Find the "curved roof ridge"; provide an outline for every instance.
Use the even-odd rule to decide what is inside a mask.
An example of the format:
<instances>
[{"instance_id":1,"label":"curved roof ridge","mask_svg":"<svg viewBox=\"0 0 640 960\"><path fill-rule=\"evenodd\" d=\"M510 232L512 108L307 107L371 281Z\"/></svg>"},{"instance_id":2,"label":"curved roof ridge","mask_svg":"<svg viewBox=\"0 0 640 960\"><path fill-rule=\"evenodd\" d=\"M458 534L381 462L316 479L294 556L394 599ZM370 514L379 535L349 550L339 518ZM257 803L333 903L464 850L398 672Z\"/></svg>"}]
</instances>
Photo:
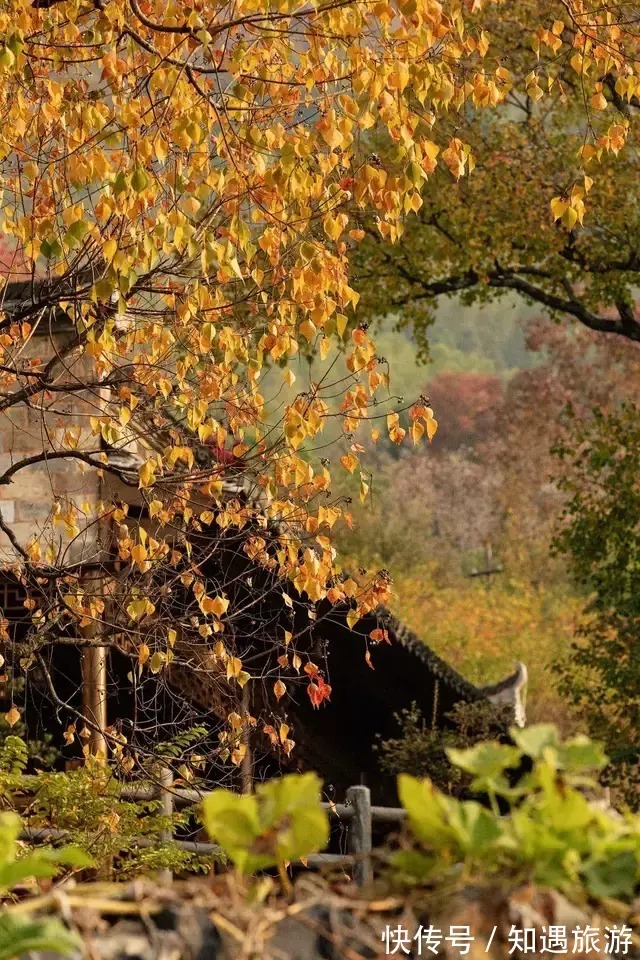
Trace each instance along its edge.
<instances>
[{"instance_id":1,"label":"curved roof ridge","mask_svg":"<svg viewBox=\"0 0 640 960\"><path fill-rule=\"evenodd\" d=\"M487 696L499 693L513 686L519 682L527 679L527 669L524 663L518 661L513 672L501 680L492 684L484 685L480 688L481 692Z\"/></svg>"},{"instance_id":2,"label":"curved roof ridge","mask_svg":"<svg viewBox=\"0 0 640 960\"><path fill-rule=\"evenodd\" d=\"M479 688L468 680L453 667L434 652L414 631L401 621L386 607L379 607L379 615L394 639L424 663L439 680L444 682L470 700L482 699L485 695L484 688Z\"/></svg>"}]
</instances>

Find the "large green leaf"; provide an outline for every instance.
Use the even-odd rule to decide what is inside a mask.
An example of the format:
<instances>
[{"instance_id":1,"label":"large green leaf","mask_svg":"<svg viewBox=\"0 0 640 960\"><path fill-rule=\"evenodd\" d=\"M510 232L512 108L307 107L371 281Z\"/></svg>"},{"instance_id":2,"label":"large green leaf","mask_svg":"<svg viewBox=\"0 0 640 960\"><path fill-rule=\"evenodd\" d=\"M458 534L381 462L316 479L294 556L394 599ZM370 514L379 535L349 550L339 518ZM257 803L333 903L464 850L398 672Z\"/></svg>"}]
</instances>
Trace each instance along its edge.
<instances>
[{"instance_id":1,"label":"large green leaf","mask_svg":"<svg viewBox=\"0 0 640 960\"><path fill-rule=\"evenodd\" d=\"M502 831L499 819L492 812L473 800L460 803L452 802L448 815L448 819L460 847L465 853L475 857L482 856L485 852L493 847L501 835Z\"/></svg>"},{"instance_id":2,"label":"large green leaf","mask_svg":"<svg viewBox=\"0 0 640 960\"><path fill-rule=\"evenodd\" d=\"M321 782L315 773L307 773L299 776L290 776L275 780L258 788L259 811L263 830L275 831L275 853L277 862L294 861L320 850L327 844L329 836L328 816L321 806Z\"/></svg>"},{"instance_id":3,"label":"large green leaf","mask_svg":"<svg viewBox=\"0 0 640 960\"><path fill-rule=\"evenodd\" d=\"M210 836L217 841L239 869L246 873L300 859L322 849L327 844L329 832L328 818L320 803L320 781L314 773L290 775L260 786L255 796L239 796L227 790L215 790L205 798L202 805L202 820Z\"/></svg>"},{"instance_id":4,"label":"large green leaf","mask_svg":"<svg viewBox=\"0 0 640 960\"><path fill-rule=\"evenodd\" d=\"M576 773L601 770L606 764L608 760L603 745L584 736L578 736L564 743L558 750L558 759L561 766L569 773Z\"/></svg>"},{"instance_id":5,"label":"large green leaf","mask_svg":"<svg viewBox=\"0 0 640 960\"><path fill-rule=\"evenodd\" d=\"M11 914L7 909L0 917L0 960L15 960L31 951L51 951L66 957L76 952L80 957L81 941L77 936L66 929L59 920L52 918L40 919Z\"/></svg>"},{"instance_id":6,"label":"large green leaf","mask_svg":"<svg viewBox=\"0 0 640 960\"><path fill-rule=\"evenodd\" d=\"M207 795L202 802L201 815L203 823L210 837L221 845L224 851L242 871L245 867L249 856L249 851L260 833L257 798L253 796L240 796L230 791L219 789ZM267 857L263 866L269 866L269 858Z\"/></svg>"},{"instance_id":7,"label":"large green leaf","mask_svg":"<svg viewBox=\"0 0 640 960\"><path fill-rule=\"evenodd\" d=\"M398 792L401 804L407 812L411 829L418 840L430 847L438 848L456 842L456 834L447 821L447 806L446 799L428 779L421 780L402 773L398 778Z\"/></svg>"},{"instance_id":8,"label":"large green leaf","mask_svg":"<svg viewBox=\"0 0 640 960\"><path fill-rule=\"evenodd\" d=\"M21 822L19 817L14 813L9 811L0 813L0 864L13 861L16 854L16 845L21 829Z\"/></svg>"},{"instance_id":9,"label":"large green leaf","mask_svg":"<svg viewBox=\"0 0 640 960\"><path fill-rule=\"evenodd\" d=\"M583 874L589 892L596 897L632 897L636 886L639 866L636 857L630 850L624 850L604 860L591 865L584 870Z\"/></svg>"},{"instance_id":10,"label":"large green leaf","mask_svg":"<svg viewBox=\"0 0 640 960\"><path fill-rule=\"evenodd\" d=\"M558 729L552 724L538 724L523 728L511 728L510 733L517 746L526 754L534 759L540 759L547 748L556 748L559 744Z\"/></svg>"}]
</instances>

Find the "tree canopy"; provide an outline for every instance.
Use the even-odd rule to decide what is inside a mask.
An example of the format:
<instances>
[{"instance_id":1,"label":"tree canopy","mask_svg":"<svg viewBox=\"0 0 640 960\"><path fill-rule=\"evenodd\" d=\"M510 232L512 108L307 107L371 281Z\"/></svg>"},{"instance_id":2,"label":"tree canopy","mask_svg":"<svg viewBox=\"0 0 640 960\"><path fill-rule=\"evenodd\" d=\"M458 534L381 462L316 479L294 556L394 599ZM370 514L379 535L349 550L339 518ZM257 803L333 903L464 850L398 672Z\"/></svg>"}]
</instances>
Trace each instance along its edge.
<instances>
[{"instance_id":1,"label":"tree canopy","mask_svg":"<svg viewBox=\"0 0 640 960\"><path fill-rule=\"evenodd\" d=\"M431 439L437 427L433 412L420 397L403 409L390 392L388 373L355 309L360 301L349 272L354 249L373 232L390 243L401 239L400 255L365 243L366 268L358 268L365 303L400 305L418 300L411 275L404 278L408 294L387 289L386 263L425 253L416 231L425 222L437 241L420 265L431 296L451 289L539 284L550 304L591 265L610 263L604 246L618 244L614 267L589 273L579 311L593 311L604 296L601 276L617 278L609 297L625 327L633 248L610 238L626 224L624 211L604 233L591 226L612 198L612 164L632 170L636 134L630 121L640 77L626 4L592 10L580 0L548 4L505 4L430 0L280 0L206 4L201 0L7 0L0 15L0 165L5 275L1 326L0 412L21 441L8 440L0 483L26 512L15 518L0 504L5 556L28 593L29 628L17 654L26 670L36 663L55 694L45 652L70 641L120 649L138 674L161 672L176 658L181 634L191 631L221 675L241 690L253 679L234 619L254 607L260 620L261 596L246 597L235 610L223 581L203 581L195 540L210 557L225 538L283 588L291 583L312 619L317 600L353 603L352 622L388 596L388 577L378 573L359 582L342 575L330 534L344 507L332 495L330 465L308 449L329 421L340 423L339 469L358 474L367 448L353 434L369 421L373 443L384 425L394 443ZM318 379L285 404L262 394L263 373L279 364L289 388L296 379L286 362L304 347L326 364ZM273 655L267 687L276 704L302 666L295 635L277 625L269 639ZM304 667L315 707L331 692L311 658ZM337 348L346 353L347 377L334 373ZM189 599L182 613L170 604L178 586ZM461 246L456 233L471 222L476 233ZM122 741L112 732L107 741L122 756ZM362 471L359 496L366 499L370 484ZM144 523L128 517L131 500ZM75 480L58 468L77 467ZM507 207L516 222L505 229Z\"/></svg>"},{"instance_id":2,"label":"tree canopy","mask_svg":"<svg viewBox=\"0 0 640 960\"><path fill-rule=\"evenodd\" d=\"M634 302L640 264L640 229L634 188L639 137L634 120L640 102L635 94L635 66L616 64L615 48L626 33L626 6L600 10L619 40L606 48L611 57L594 64L589 55L598 48L598 28L585 27L586 9L564 4L545 6L546 23L536 30L530 18L537 5L515 3L506 18L502 7L483 9L484 25L492 39L488 55L499 55L521 82L510 83L503 100L487 110L464 110L450 122L458 138L470 147L474 173L452 183L443 164L437 166L421 193L422 204L416 216L406 219L402 243L390 246L372 221L366 224L367 239L356 254L358 289L362 294L361 310L376 315L394 312L405 325L415 324L423 349L437 299L459 293L465 302L484 302L513 292L557 316L569 316L592 330L615 333L634 340L640 339L640 321Z\"/></svg>"}]
</instances>

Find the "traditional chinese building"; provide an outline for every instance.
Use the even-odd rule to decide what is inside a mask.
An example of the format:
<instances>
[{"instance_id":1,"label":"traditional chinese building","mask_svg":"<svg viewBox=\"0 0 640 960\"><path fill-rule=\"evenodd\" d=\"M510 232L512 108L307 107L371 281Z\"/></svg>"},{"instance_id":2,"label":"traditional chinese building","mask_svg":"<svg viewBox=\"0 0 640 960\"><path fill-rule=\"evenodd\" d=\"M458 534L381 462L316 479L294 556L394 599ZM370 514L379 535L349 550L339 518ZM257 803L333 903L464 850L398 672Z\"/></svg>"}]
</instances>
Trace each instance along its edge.
<instances>
[{"instance_id":1,"label":"traditional chinese building","mask_svg":"<svg viewBox=\"0 0 640 960\"><path fill-rule=\"evenodd\" d=\"M132 669L131 652L124 644L101 645L89 616L77 637L63 621L38 626L42 636L36 661L21 646L34 628L30 610L56 587L56 566L75 569L79 582L100 576L107 565L117 584L119 528L98 522L75 524L74 510L90 515L103 500L120 502L124 528L145 527L151 537L158 526L137 487L138 471L148 450L161 447L172 424L152 413L145 421L146 429L125 441L102 438L96 448L85 443L90 423L110 405L113 391L127 381L126 369L115 370L108 378L96 379L85 352L76 350L76 327L58 305L74 295L63 278L42 283L29 278L9 284L4 291L5 330L12 324L26 324L17 378L9 367L6 389L0 396L0 602L8 627L3 654L12 671L2 690L7 706L13 702L11 678L25 670L27 715L34 737L44 728L59 735L84 716L92 726L88 739L97 744L100 729L115 729L141 750L161 735L199 722L214 729L235 709L256 722L242 734L259 776L297 767L315 768L338 795L354 781L376 786L380 776L374 742L397 735L396 715L414 702L433 725L446 725L455 703L485 701L512 705L515 723L524 723L525 668L519 664L514 675L491 687L474 687L384 608L348 625L349 605L313 604L241 551L232 529L200 534L193 543L194 560L206 581L223 588L234 609L247 611L233 619L233 640L254 680L245 695L212 654L213 643L187 627L191 599L179 566L170 582L159 582L149 573L149 584L163 599L162 613L168 623L179 610L182 626L171 661L153 674ZM304 684L291 683L275 703L272 690L275 677L268 656L274 636L287 631L299 638L297 650L322 666L318 676L304 676ZM229 498L247 500L260 494L225 451L204 444L195 454L203 471L215 464ZM24 609L25 589L19 582L20 560L42 565L42 577L33 576L28 589L30 609ZM115 623L118 597L105 598L103 608ZM49 538L51 556L39 556L41 540Z\"/></svg>"}]
</instances>

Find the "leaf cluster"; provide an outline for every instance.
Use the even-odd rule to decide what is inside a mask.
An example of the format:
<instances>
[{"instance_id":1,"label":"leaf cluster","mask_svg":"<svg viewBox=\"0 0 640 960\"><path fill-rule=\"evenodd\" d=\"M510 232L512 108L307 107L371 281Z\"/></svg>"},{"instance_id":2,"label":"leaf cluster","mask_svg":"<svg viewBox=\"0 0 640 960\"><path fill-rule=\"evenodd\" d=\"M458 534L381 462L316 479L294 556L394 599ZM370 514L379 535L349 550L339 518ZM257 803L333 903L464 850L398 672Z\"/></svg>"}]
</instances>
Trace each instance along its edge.
<instances>
[{"instance_id":1,"label":"leaf cluster","mask_svg":"<svg viewBox=\"0 0 640 960\"><path fill-rule=\"evenodd\" d=\"M435 785L446 793L458 793L460 789L469 783L469 777L449 759L448 748L467 748L479 742L496 737L509 726L510 709L503 710L486 701L476 703L457 703L448 716L451 726L447 729L431 726L423 716L415 703L395 717L400 729L398 737L378 742L373 748L378 752L381 770L391 775L408 774L417 777L428 776Z\"/></svg>"},{"instance_id":2,"label":"leaf cluster","mask_svg":"<svg viewBox=\"0 0 640 960\"><path fill-rule=\"evenodd\" d=\"M430 885L439 882L489 882L503 884L533 883L555 889L575 899L612 897L631 898L640 879L640 817L631 813L623 815L592 802L586 793L597 790L595 776L604 766L607 759L600 745L582 736L562 742L555 726L542 724L525 729L511 729L513 746L488 741L464 750L448 749L449 760L472 778L471 789L488 795L489 807L474 800L460 800L445 796L432 782L403 775L399 778L399 794L407 812L412 843L392 857L397 882L411 886ZM510 804L508 814L500 813L499 800ZM521 776L514 785L512 772L519 767Z\"/></svg>"},{"instance_id":3,"label":"leaf cluster","mask_svg":"<svg viewBox=\"0 0 640 960\"><path fill-rule=\"evenodd\" d=\"M562 474L557 482L567 499L553 548L566 557L572 575L586 597L586 613L569 659L561 663L562 685L565 693L584 715L593 733L604 739L613 764L609 772L612 782L622 786L630 800L635 790L640 749L637 730L640 717L638 641L640 632L640 488L637 481L640 469L640 411L634 403L624 403L610 413L596 408L588 419L580 419L569 410L567 439L554 449Z\"/></svg>"},{"instance_id":4,"label":"leaf cluster","mask_svg":"<svg viewBox=\"0 0 640 960\"><path fill-rule=\"evenodd\" d=\"M22 827L21 819L15 814L5 811L0 814L0 898L7 898L13 889L39 878L54 878L63 867L80 868L91 866L93 862L85 853L76 847L68 846L58 849L38 849L21 855L18 840ZM33 950L50 950L66 956L80 946L79 937L67 931L58 918L32 918L12 911L11 907L5 905L0 916L0 960L9 960Z\"/></svg>"},{"instance_id":5,"label":"leaf cluster","mask_svg":"<svg viewBox=\"0 0 640 960\"><path fill-rule=\"evenodd\" d=\"M274 866L282 869L286 864L300 860L324 848L329 836L328 818L320 803L320 781L314 773L300 775L292 774L258 787L255 794L239 796L231 791L219 789L207 795L202 805L202 820L211 838L218 842L237 868L246 875Z\"/></svg>"},{"instance_id":6,"label":"leaf cluster","mask_svg":"<svg viewBox=\"0 0 640 960\"><path fill-rule=\"evenodd\" d=\"M9 736L0 750L0 797L4 806L20 812L24 825L37 835L38 830L64 831L67 841L75 847L88 852L97 868L123 879L129 876L165 869L178 873L184 870L198 871L203 864L200 856L181 850L173 840L159 840L164 835L171 835L191 825L189 811L175 811L170 815L163 813L160 799L126 800L121 795L122 784L115 779L110 768L93 763L68 772L42 772L37 775L25 775L27 753L25 744L19 737ZM57 855L44 832L41 849L44 856ZM137 783L141 790L153 788L154 782L150 780Z\"/></svg>"}]
</instances>

